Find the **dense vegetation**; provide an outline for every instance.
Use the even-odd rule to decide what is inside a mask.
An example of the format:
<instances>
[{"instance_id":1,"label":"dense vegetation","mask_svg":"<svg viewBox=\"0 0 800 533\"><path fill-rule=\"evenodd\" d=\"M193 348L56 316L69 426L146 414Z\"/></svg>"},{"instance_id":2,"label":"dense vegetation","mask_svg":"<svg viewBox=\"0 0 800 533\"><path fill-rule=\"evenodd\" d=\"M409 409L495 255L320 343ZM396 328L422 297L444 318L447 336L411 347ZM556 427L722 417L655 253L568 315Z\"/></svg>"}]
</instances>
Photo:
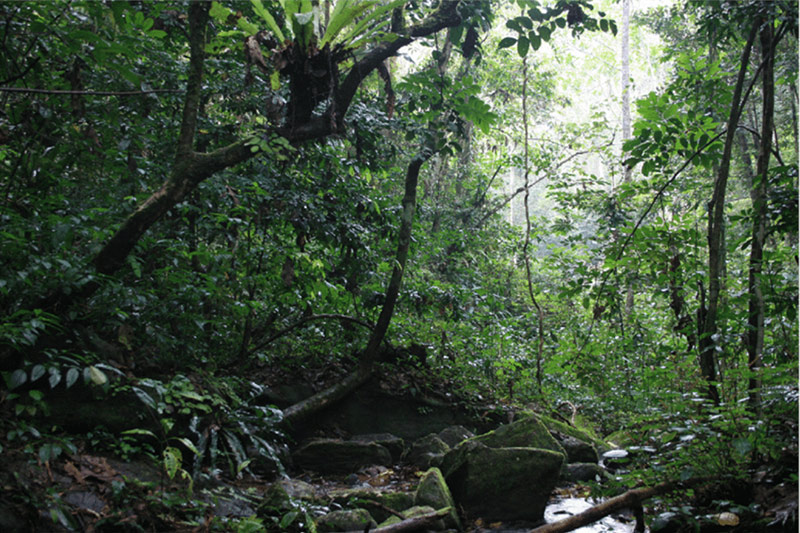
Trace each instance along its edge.
<instances>
[{"instance_id":1,"label":"dense vegetation","mask_svg":"<svg viewBox=\"0 0 800 533\"><path fill-rule=\"evenodd\" d=\"M283 430L391 367L406 395L427 387L447 391L448 399L512 410L525 405L547 413L569 404L599 433L616 440L659 447L659 458L622 481L629 485L701 476L748 484L756 477L797 483L798 249L797 5L794 1L686 2L639 11L624 24L640 54L656 36L663 45L647 48L653 73L625 86L637 102L628 112L622 93L575 112L591 83L619 85L620 6L609 2L516 0L253 2L10 2L0 4L0 370L0 455L45 466L81 448L122 455L152 454L172 477L198 480L202 461L224 456L231 477L249 473L248 448L273 457ZM89 414L78 415L88 433L74 433L62 406L78 388L83 395L123 399L150 413L157 424L117 433ZM300 375L320 394L281 411L248 403L264 387ZM57 494L24 490L2 501L48 509L65 524ZM120 488L120 507L136 501ZM633 113L627 128L617 117Z\"/></svg>"}]
</instances>

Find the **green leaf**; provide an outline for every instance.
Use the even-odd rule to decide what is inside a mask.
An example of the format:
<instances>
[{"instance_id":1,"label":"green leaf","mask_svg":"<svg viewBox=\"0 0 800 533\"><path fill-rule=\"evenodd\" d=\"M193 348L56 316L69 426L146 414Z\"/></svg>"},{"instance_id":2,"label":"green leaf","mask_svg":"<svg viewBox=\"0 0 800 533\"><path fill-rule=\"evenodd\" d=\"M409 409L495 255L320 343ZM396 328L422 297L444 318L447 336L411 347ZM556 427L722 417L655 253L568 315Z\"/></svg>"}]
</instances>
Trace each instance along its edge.
<instances>
[{"instance_id":1,"label":"green leaf","mask_svg":"<svg viewBox=\"0 0 800 533\"><path fill-rule=\"evenodd\" d=\"M89 366L89 372L90 380L96 385L102 386L108 382L108 379L104 372L103 372L94 366Z\"/></svg>"},{"instance_id":2,"label":"green leaf","mask_svg":"<svg viewBox=\"0 0 800 533\"><path fill-rule=\"evenodd\" d=\"M7 385L10 391L23 384L27 382L27 375L25 371L21 369L16 369L10 376L6 378Z\"/></svg>"},{"instance_id":3,"label":"green leaf","mask_svg":"<svg viewBox=\"0 0 800 533\"><path fill-rule=\"evenodd\" d=\"M600 26L601 30L605 32L608 31L609 27L609 25L608 20L604 19L601 19L600 22Z\"/></svg>"},{"instance_id":4,"label":"green leaf","mask_svg":"<svg viewBox=\"0 0 800 533\"><path fill-rule=\"evenodd\" d=\"M31 371L31 381L34 382L38 380L40 378L45 374L45 369L43 365L39 364L35 365Z\"/></svg>"},{"instance_id":5,"label":"green leaf","mask_svg":"<svg viewBox=\"0 0 800 533\"><path fill-rule=\"evenodd\" d=\"M152 431L141 429L135 428L137 429L133 429L122 431L121 434L126 435L140 435L149 436L158 439L158 438Z\"/></svg>"},{"instance_id":6,"label":"green leaf","mask_svg":"<svg viewBox=\"0 0 800 533\"><path fill-rule=\"evenodd\" d=\"M531 40L531 44L534 50L535 51L539 49L541 45L542 41L540 37L538 35L531 33L529 36Z\"/></svg>"},{"instance_id":7,"label":"green leaf","mask_svg":"<svg viewBox=\"0 0 800 533\"><path fill-rule=\"evenodd\" d=\"M747 455L754 448L750 440L743 438L740 438L733 440L732 445L735 451L742 456Z\"/></svg>"},{"instance_id":8,"label":"green leaf","mask_svg":"<svg viewBox=\"0 0 800 533\"><path fill-rule=\"evenodd\" d=\"M65 386L69 388L77 381L80 376L80 373L78 369L72 366L67 372Z\"/></svg>"},{"instance_id":9,"label":"green leaf","mask_svg":"<svg viewBox=\"0 0 800 533\"><path fill-rule=\"evenodd\" d=\"M299 511L293 510L285 514L280 521L279 526L280 529L283 530L289 527L299 515Z\"/></svg>"},{"instance_id":10,"label":"green leaf","mask_svg":"<svg viewBox=\"0 0 800 533\"><path fill-rule=\"evenodd\" d=\"M37 402L42 400L44 396L44 395L41 391L37 390L30 390L28 393L30 398Z\"/></svg>"},{"instance_id":11,"label":"green leaf","mask_svg":"<svg viewBox=\"0 0 800 533\"><path fill-rule=\"evenodd\" d=\"M163 463L165 471L170 479L174 479L174 477L181 465L182 461L182 455L180 449L173 447L167 447L163 452Z\"/></svg>"},{"instance_id":12,"label":"green leaf","mask_svg":"<svg viewBox=\"0 0 800 533\"><path fill-rule=\"evenodd\" d=\"M526 37L521 36L517 42L517 50L520 57L524 57L527 55L530 43Z\"/></svg>"},{"instance_id":13,"label":"green leaf","mask_svg":"<svg viewBox=\"0 0 800 533\"><path fill-rule=\"evenodd\" d=\"M61 372L57 367L52 367L48 369L49 375L48 381L51 389L56 387L60 383L62 376ZM76 372L76 380L77 378L77 370Z\"/></svg>"},{"instance_id":14,"label":"green leaf","mask_svg":"<svg viewBox=\"0 0 800 533\"><path fill-rule=\"evenodd\" d=\"M278 39L280 43L283 43L286 39L282 31L272 15L263 5L262 0L251 0L251 2L255 12L266 22L269 28Z\"/></svg>"},{"instance_id":15,"label":"green leaf","mask_svg":"<svg viewBox=\"0 0 800 533\"><path fill-rule=\"evenodd\" d=\"M517 41L517 39L513 37L504 37L506 38L502 39L498 45L498 49L501 49L510 47L514 45Z\"/></svg>"},{"instance_id":16,"label":"green leaf","mask_svg":"<svg viewBox=\"0 0 800 533\"><path fill-rule=\"evenodd\" d=\"M137 387L132 387L133 392L139 399L141 401L148 407L152 409L156 409L157 405L155 400L145 391Z\"/></svg>"},{"instance_id":17,"label":"green leaf","mask_svg":"<svg viewBox=\"0 0 800 533\"><path fill-rule=\"evenodd\" d=\"M197 456L201 455L200 451L199 451L193 443L187 438L182 437L174 439L181 443L194 454Z\"/></svg>"}]
</instances>

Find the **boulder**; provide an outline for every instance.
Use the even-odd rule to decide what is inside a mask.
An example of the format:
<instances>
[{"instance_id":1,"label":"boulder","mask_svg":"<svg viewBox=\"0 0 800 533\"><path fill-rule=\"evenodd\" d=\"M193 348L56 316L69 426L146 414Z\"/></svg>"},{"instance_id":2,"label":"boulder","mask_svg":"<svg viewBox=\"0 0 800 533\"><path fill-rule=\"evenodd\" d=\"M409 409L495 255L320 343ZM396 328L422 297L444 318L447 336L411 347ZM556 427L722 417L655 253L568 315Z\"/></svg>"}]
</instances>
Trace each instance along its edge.
<instances>
[{"instance_id":1,"label":"boulder","mask_svg":"<svg viewBox=\"0 0 800 533\"><path fill-rule=\"evenodd\" d=\"M552 433L556 432L573 437L581 441L592 444L600 454L616 446L613 445L595 435L591 429L587 429L587 426L581 426L577 427L569 424L563 421L552 418L545 415L539 414L538 416L540 420ZM578 416L575 420L582 420L582 417Z\"/></svg>"},{"instance_id":2,"label":"boulder","mask_svg":"<svg viewBox=\"0 0 800 533\"><path fill-rule=\"evenodd\" d=\"M432 467L422 477L415 493L414 498L414 504L418 506L422 505L426 505L438 510L449 506L451 510L449 518L444 522L447 527L454 527L461 530L461 524L456 509L454 500L441 472L438 468Z\"/></svg>"},{"instance_id":3,"label":"boulder","mask_svg":"<svg viewBox=\"0 0 800 533\"><path fill-rule=\"evenodd\" d=\"M513 447L491 448L471 438L446 455L443 463L445 479L457 504L466 511L469 516L502 521L520 520L541 521L549 496L556 484L564 461L564 454L556 451L529 447Z\"/></svg>"},{"instance_id":4,"label":"boulder","mask_svg":"<svg viewBox=\"0 0 800 533\"><path fill-rule=\"evenodd\" d=\"M463 426L459 425L455 425L453 426L449 426L438 433L438 437L451 448L455 447L463 441L475 436L475 434Z\"/></svg>"},{"instance_id":5,"label":"boulder","mask_svg":"<svg viewBox=\"0 0 800 533\"><path fill-rule=\"evenodd\" d=\"M552 432L553 436L564 449L566 451L568 463L597 463L599 459L598 453L595 447L590 443L579 439L573 436L564 434L560 432Z\"/></svg>"},{"instance_id":6,"label":"boulder","mask_svg":"<svg viewBox=\"0 0 800 533\"><path fill-rule=\"evenodd\" d=\"M363 467L377 464L387 466L392 464L392 458L390 452L384 447L378 444L352 441L344 441L337 439L315 439L301 446L293 455L294 463L300 468L324 474L337 473L350 473L358 470Z\"/></svg>"},{"instance_id":7,"label":"boulder","mask_svg":"<svg viewBox=\"0 0 800 533\"><path fill-rule=\"evenodd\" d=\"M262 506L273 509L290 509L293 505L292 500L314 501L318 499L318 495L314 486L301 480L291 479L285 479L274 482L266 492Z\"/></svg>"},{"instance_id":8,"label":"boulder","mask_svg":"<svg viewBox=\"0 0 800 533\"><path fill-rule=\"evenodd\" d=\"M358 509L333 511L319 518L316 523L318 531L323 532L358 531L363 531L377 527L377 524L366 509Z\"/></svg>"},{"instance_id":9,"label":"boulder","mask_svg":"<svg viewBox=\"0 0 800 533\"><path fill-rule=\"evenodd\" d=\"M429 468L440 464L445 454L450 451L450 447L436 434L430 434L415 441L406 458L407 461L421 468Z\"/></svg>"},{"instance_id":10,"label":"boulder","mask_svg":"<svg viewBox=\"0 0 800 533\"><path fill-rule=\"evenodd\" d=\"M554 451L560 453L566 457L566 451L553 437L548 430L535 415L531 414L511 423L503 425L492 431L473 438L468 442L478 442L490 448L509 448L513 447L530 448L536 448Z\"/></svg>"},{"instance_id":11,"label":"boulder","mask_svg":"<svg viewBox=\"0 0 800 533\"><path fill-rule=\"evenodd\" d=\"M405 444L403 439L390 433L378 433L376 434L364 434L352 436L350 440L357 442L372 443L380 445L384 447L390 452L393 461L399 461L405 449Z\"/></svg>"},{"instance_id":12,"label":"boulder","mask_svg":"<svg viewBox=\"0 0 800 533\"><path fill-rule=\"evenodd\" d=\"M368 509L373 518L379 523L393 515L387 509L399 512L406 510L414 505L414 494L407 492L387 492L377 487L362 487L349 489L333 489L328 492L328 496L334 504L344 507L356 505Z\"/></svg>"}]
</instances>

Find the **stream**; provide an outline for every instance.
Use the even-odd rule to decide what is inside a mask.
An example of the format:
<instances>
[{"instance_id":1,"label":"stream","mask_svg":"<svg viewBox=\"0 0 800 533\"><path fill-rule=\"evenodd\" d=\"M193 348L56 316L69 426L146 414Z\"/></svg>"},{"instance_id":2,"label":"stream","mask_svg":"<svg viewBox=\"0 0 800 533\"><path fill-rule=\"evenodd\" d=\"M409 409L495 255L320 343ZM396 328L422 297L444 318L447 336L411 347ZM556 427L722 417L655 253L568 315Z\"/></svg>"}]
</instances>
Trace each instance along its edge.
<instances>
[{"instance_id":1,"label":"stream","mask_svg":"<svg viewBox=\"0 0 800 533\"><path fill-rule=\"evenodd\" d=\"M593 506L586 498L572 497L558 497L550 502L545 510L544 517L547 523L551 523L556 522L580 513ZM574 533L629 533L633 532L635 525L635 521L632 516L619 517L627 520L625 521L620 520L613 516L606 516L601 520L592 524L574 530Z\"/></svg>"},{"instance_id":2,"label":"stream","mask_svg":"<svg viewBox=\"0 0 800 533\"><path fill-rule=\"evenodd\" d=\"M554 494L545 510L544 517L546 523L554 523L580 513L596 504L590 502L587 498L565 495ZM627 515L623 513L605 517L601 520L583 527L574 530L574 533L633 533L635 526L635 520L632 514ZM471 530L471 533L527 533L532 530L529 524L521 525L506 524L498 526L493 526Z\"/></svg>"}]
</instances>

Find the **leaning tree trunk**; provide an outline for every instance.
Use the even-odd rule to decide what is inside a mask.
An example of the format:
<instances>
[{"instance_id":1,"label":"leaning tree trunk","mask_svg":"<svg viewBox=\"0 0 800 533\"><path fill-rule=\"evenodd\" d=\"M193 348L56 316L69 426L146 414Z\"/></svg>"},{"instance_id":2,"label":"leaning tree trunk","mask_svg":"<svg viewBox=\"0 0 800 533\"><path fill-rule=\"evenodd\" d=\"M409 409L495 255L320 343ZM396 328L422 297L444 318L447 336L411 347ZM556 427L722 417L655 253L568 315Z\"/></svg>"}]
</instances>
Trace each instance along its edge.
<instances>
[{"instance_id":1,"label":"leaning tree trunk","mask_svg":"<svg viewBox=\"0 0 800 533\"><path fill-rule=\"evenodd\" d=\"M753 210L753 222L748 281L749 301L748 332L747 338L748 364L751 374L748 388L749 402L752 409L758 410L760 406L760 380L758 376L758 370L761 365L764 339L765 304L760 279L762 271L763 251L766 231L768 175L774 115L774 57L773 28L771 24L764 24L760 32L760 45L763 58L762 87L762 123L760 143L755 176L752 184L751 195Z\"/></svg>"},{"instance_id":2,"label":"leaning tree trunk","mask_svg":"<svg viewBox=\"0 0 800 533\"><path fill-rule=\"evenodd\" d=\"M386 290L384 302L381 312L356 369L343 380L328 388L284 410L284 423L288 425L295 424L347 395L365 383L371 376L379 351L392 317L402 281L409 251L416 201L418 179L421 166L432 156L432 151L426 148L413 158L408 167L405 180L405 192L402 201L402 215L394 266L390 280Z\"/></svg>"},{"instance_id":3,"label":"leaning tree trunk","mask_svg":"<svg viewBox=\"0 0 800 533\"><path fill-rule=\"evenodd\" d=\"M708 300L699 340L701 372L707 383L707 392L709 397L715 404L719 404L719 393L715 383L717 378L715 351L717 347L716 337L717 331L718 308L720 296L721 276L724 266L723 236L726 187L730 170L732 148L742 107L742 93L752 47L759 25L757 21L753 26L743 51L729 115L724 148L711 200L709 204L708 235L709 265L709 279Z\"/></svg>"}]
</instances>

